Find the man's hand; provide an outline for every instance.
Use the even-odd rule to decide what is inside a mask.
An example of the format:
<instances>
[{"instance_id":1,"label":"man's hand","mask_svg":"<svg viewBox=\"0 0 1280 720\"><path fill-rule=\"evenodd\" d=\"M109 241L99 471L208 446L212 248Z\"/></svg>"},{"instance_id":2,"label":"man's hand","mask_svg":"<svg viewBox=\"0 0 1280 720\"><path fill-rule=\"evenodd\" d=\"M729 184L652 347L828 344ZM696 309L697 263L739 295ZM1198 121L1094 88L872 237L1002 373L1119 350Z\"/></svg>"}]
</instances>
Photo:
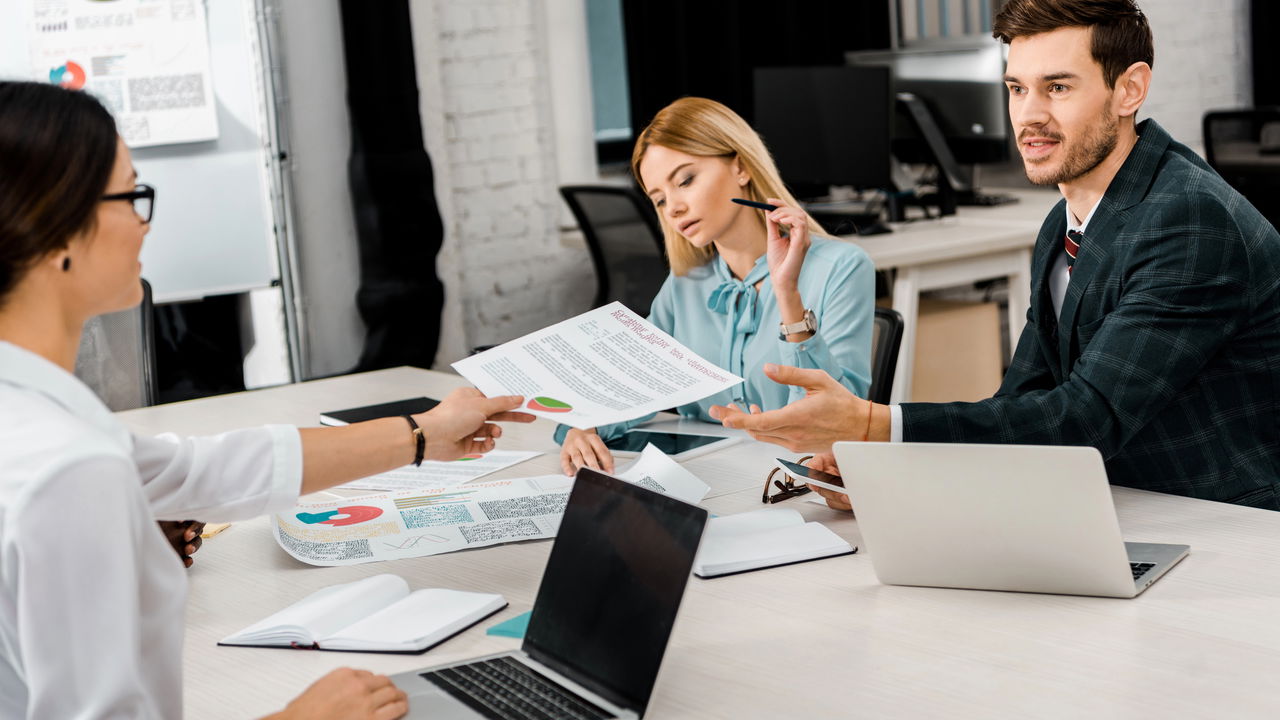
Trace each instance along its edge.
<instances>
[{"instance_id":1,"label":"man's hand","mask_svg":"<svg viewBox=\"0 0 1280 720\"><path fill-rule=\"evenodd\" d=\"M852 512L851 504L847 494L840 493L812 484L808 484L809 489L823 498L832 509ZM831 453L819 453L803 463L806 466L837 476L841 475L834 457Z\"/></svg>"},{"instance_id":2,"label":"man's hand","mask_svg":"<svg viewBox=\"0 0 1280 720\"><path fill-rule=\"evenodd\" d=\"M837 441L862 440L867 430L871 403L856 396L824 371L766 364L764 368L766 376L778 383L803 387L807 397L779 409L760 413L745 413L733 407L713 406L709 411L712 417L721 421L725 427L745 429L756 439L780 445L796 452L829 452L832 444ZM884 435L887 440L887 420ZM881 439L872 434L871 439Z\"/></svg>"},{"instance_id":3,"label":"man's hand","mask_svg":"<svg viewBox=\"0 0 1280 720\"><path fill-rule=\"evenodd\" d=\"M432 460L453 460L465 454L488 452L494 448L496 439L502 436L502 430L495 422L531 422L536 418L531 414L513 411L520 407L523 400L520 396L507 396L488 398L475 388L461 388L449 394L441 403L431 410L415 417L426 436L425 458Z\"/></svg>"},{"instance_id":4,"label":"man's hand","mask_svg":"<svg viewBox=\"0 0 1280 720\"><path fill-rule=\"evenodd\" d=\"M181 521L158 521L159 525L166 538L172 546L185 567L190 568L194 562L191 556L201 547L202 543L201 533L203 532L205 523L193 520Z\"/></svg>"},{"instance_id":5,"label":"man's hand","mask_svg":"<svg viewBox=\"0 0 1280 720\"><path fill-rule=\"evenodd\" d=\"M266 720L395 720L408 712L407 695L395 686L386 676L349 668L339 668L320 678L286 707L284 711L271 716Z\"/></svg>"}]
</instances>

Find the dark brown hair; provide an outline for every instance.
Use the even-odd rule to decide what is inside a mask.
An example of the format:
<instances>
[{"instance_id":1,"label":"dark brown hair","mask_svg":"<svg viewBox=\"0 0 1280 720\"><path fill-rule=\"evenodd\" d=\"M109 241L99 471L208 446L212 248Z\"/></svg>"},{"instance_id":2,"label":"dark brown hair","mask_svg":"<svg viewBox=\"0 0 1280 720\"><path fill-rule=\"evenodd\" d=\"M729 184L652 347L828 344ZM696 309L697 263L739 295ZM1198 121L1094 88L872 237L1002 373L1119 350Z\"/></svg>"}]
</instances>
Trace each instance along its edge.
<instances>
[{"instance_id":1,"label":"dark brown hair","mask_svg":"<svg viewBox=\"0 0 1280 720\"><path fill-rule=\"evenodd\" d=\"M1146 17L1133 0L1009 0L998 13L993 24L993 36L1007 44L1016 38L1039 34L1067 27L1086 27L1091 29L1091 55L1101 67L1107 87L1113 88L1118 77L1134 63L1141 62L1153 65L1154 57L1153 37Z\"/></svg>"},{"instance_id":2,"label":"dark brown hair","mask_svg":"<svg viewBox=\"0 0 1280 720\"><path fill-rule=\"evenodd\" d=\"M105 193L115 161L117 141L116 124L107 110L89 94L42 83L24 82L0 82L0 304L32 265L50 253L65 248L74 235L92 227L99 198Z\"/></svg>"}]
</instances>

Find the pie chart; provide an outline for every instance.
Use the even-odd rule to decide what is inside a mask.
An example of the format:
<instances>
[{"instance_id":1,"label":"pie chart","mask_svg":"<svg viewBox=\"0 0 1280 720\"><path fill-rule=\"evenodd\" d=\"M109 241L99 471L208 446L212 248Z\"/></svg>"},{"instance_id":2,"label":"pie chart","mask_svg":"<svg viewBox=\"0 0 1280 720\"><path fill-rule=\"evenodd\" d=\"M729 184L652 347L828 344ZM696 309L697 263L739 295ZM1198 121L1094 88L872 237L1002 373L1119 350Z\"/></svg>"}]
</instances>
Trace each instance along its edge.
<instances>
[{"instance_id":1,"label":"pie chart","mask_svg":"<svg viewBox=\"0 0 1280 720\"><path fill-rule=\"evenodd\" d=\"M49 75L50 82L69 90L79 90L84 87L86 80L86 74L83 68L75 62L68 60L64 65L51 69Z\"/></svg>"},{"instance_id":2,"label":"pie chart","mask_svg":"<svg viewBox=\"0 0 1280 720\"><path fill-rule=\"evenodd\" d=\"M382 509L374 506L346 506L334 510L316 513L297 513L298 520L306 524L327 524L333 526L340 526L353 525L377 518L383 513Z\"/></svg>"},{"instance_id":3,"label":"pie chart","mask_svg":"<svg viewBox=\"0 0 1280 720\"><path fill-rule=\"evenodd\" d=\"M573 407L567 403L550 397L542 396L538 396L531 399L527 402L526 407L531 410L553 413L563 413L572 411Z\"/></svg>"}]
</instances>

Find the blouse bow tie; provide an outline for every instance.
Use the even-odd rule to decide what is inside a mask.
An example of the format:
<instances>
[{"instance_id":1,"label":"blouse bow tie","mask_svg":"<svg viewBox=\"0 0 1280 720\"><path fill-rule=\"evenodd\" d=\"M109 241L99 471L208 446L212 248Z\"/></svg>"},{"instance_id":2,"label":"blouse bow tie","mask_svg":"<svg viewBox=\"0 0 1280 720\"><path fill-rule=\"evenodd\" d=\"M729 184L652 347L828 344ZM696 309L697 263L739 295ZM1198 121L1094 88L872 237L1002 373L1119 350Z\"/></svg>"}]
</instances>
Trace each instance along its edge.
<instances>
[{"instance_id":1,"label":"blouse bow tie","mask_svg":"<svg viewBox=\"0 0 1280 720\"><path fill-rule=\"evenodd\" d=\"M721 344L720 366L741 377L745 377L743 365L744 348L746 337L756 332L760 319L759 314L758 293L754 286L768 276L769 269L766 258L761 256L743 281L733 277L723 259L718 257L712 263L721 282L709 295L707 305L709 310L727 316L728 341ZM743 386L739 385L732 393L736 402L742 403Z\"/></svg>"}]
</instances>

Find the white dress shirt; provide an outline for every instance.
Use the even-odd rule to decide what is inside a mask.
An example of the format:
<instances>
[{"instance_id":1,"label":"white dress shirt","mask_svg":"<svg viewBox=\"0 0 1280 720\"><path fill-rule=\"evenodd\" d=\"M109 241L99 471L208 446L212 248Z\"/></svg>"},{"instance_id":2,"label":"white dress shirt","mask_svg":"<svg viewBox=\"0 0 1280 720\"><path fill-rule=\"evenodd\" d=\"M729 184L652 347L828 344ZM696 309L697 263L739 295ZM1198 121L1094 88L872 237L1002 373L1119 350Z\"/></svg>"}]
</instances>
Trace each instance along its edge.
<instances>
[{"instance_id":1,"label":"white dress shirt","mask_svg":"<svg viewBox=\"0 0 1280 720\"><path fill-rule=\"evenodd\" d=\"M1049 291L1055 315L1060 314L1070 276L1068 270L1065 252L1056 255L1049 279ZM902 413L899 404L892 404L890 408L890 442L902 442L903 433ZM1068 230L1083 233L1101 202L1100 198L1091 209L1083 221L1077 224L1074 216L1068 206L1064 205L1064 209ZM1012 342L1016 346L1018 338L1013 338Z\"/></svg>"},{"instance_id":2,"label":"white dress shirt","mask_svg":"<svg viewBox=\"0 0 1280 720\"><path fill-rule=\"evenodd\" d=\"M154 521L194 519L213 521L245 519L291 506L301 491L301 445L296 427L272 426L202 438L134 437L80 380L44 358L0 341L0 718L180 718L182 714L182 647L187 579L181 561Z\"/></svg>"}]
</instances>

